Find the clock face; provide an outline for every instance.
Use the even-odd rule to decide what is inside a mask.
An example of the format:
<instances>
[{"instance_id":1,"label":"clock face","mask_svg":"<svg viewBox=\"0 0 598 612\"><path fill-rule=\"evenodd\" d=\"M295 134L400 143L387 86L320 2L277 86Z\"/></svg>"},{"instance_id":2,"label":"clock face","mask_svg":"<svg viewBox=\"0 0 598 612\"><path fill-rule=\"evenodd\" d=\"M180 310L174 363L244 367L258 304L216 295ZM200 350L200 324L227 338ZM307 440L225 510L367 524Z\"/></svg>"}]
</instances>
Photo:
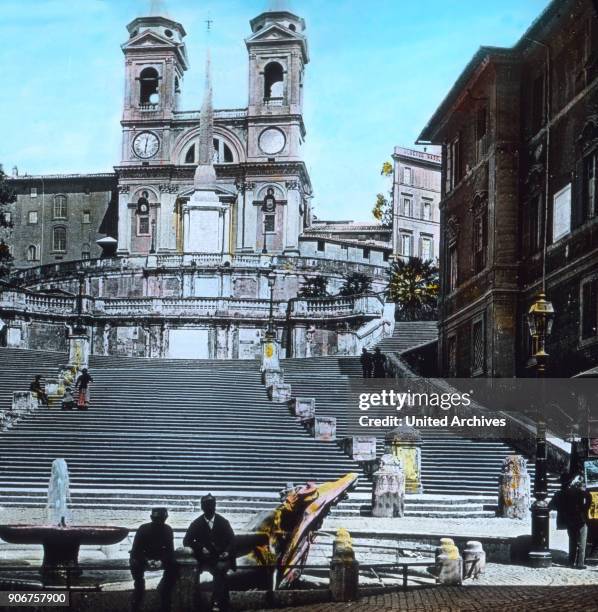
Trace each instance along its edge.
<instances>
[{"instance_id":1,"label":"clock face","mask_svg":"<svg viewBox=\"0 0 598 612\"><path fill-rule=\"evenodd\" d=\"M134 152L139 158L146 159L153 157L159 151L159 140L157 136L150 132L143 132L136 136L133 142L133 148Z\"/></svg>"},{"instance_id":2,"label":"clock face","mask_svg":"<svg viewBox=\"0 0 598 612\"><path fill-rule=\"evenodd\" d=\"M278 129L272 128L267 128L260 134L259 141L259 146L263 153L269 155L273 155L282 151L286 143L286 139L284 133Z\"/></svg>"}]
</instances>

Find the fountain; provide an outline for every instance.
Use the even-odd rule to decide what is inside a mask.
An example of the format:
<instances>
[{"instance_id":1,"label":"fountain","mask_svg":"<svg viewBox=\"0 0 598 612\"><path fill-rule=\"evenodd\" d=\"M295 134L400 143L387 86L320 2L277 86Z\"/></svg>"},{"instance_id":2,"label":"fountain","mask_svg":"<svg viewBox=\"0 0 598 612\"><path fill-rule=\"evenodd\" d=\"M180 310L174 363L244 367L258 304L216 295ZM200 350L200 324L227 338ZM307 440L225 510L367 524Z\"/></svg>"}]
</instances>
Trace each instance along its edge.
<instances>
[{"instance_id":1,"label":"fountain","mask_svg":"<svg viewBox=\"0 0 598 612\"><path fill-rule=\"evenodd\" d=\"M103 526L72 526L68 524L72 519L68 504L70 500L70 489L67 465L65 459L56 459L52 464L51 476L48 489L48 502L47 507L49 524L45 526L25 525L0 525L0 539L12 544L42 544L44 553L41 571L43 584L52 584L58 579L64 579L69 572L71 576L81 574L78 562L80 545L108 545L118 543L128 535L128 529L119 527Z\"/></svg>"}]
</instances>

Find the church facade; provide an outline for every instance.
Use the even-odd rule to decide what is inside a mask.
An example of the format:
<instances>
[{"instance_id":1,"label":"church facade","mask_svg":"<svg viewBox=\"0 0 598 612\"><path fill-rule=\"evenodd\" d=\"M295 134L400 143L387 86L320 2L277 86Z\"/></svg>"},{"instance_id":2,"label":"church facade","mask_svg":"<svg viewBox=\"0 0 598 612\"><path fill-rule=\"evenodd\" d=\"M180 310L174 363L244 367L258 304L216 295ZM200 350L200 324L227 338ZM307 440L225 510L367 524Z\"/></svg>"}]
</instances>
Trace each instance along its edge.
<instances>
[{"instance_id":1,"label":"church facade","mask_svg":"<svg viewBox=\"0 0 598 612\"><path fill-rule=\"evenodd\" d=\"M310 230L312 223L312 185L301 153L306 133L303 117L303 83L309 56L304 19L287 10L268 10L251 21L247 43L249 80L248 106L240 109L213 110L209 55L206 62L206 81L202 111L182 111L180 101L189 64L185 43L186 33L181 23L159 16L137 18L127 26L129 38L122 46L125 66L121 159L112 174L24 177L15 172L10 181L17 193L12 249L18 269L13 278L24 293L10 298L12 309L0 303L0 314L6 325L1 339L5 344L34 348L40 344L61 346L64 328L75 309L76 293L85 295L81 314L93 337L93 351L100 354L131 354L142 356L252 357L257 353L266 323L273 320L287 354L301 355L352 352L388 331L391 323L381 292L385 288L389 246L384 244L361 246L357 241L340 243ZM347 300L336 296L346 276L361 271L372 277L374 295ZM306 302L296 298L302 285L314 276L326 276L329 298ZM19 303L35 321L20 322ZM57 311L51 307L52 299L61 301Z\"/></svg>"}]
</instances>

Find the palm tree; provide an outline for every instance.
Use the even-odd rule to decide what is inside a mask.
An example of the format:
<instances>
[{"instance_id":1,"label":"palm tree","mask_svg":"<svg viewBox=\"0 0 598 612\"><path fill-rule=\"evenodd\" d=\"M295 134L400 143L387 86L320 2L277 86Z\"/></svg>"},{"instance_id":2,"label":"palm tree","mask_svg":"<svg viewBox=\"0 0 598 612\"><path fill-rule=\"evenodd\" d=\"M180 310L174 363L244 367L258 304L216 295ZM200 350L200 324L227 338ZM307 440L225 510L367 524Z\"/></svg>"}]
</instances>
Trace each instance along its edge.
<instances>
[{"instance_id":1,"label":"palm tree","mask_svg":"<svg viewBox=\"0 0 598 612\"><path fill-rule=\"evenodd\" d=\"M307 299L312 298L325 298L329 296L327 288L328 279L323 276L308 277L304 276L303 279L303 284L300 289L297 296L299 298Z\"/></svg>"},{"instance_id":2,"label":"palm tree","mask_svg":"<svg viewBox=\"0 0 598 612\"><path fill-rule=\"evenodd\" d=\"M434 320L437 315L437 308L439 289L439 268L430 261L423 261L419 258L413 257L407 260L399 259L392 264L390 271L390 278L387 293L389 299L397 305L397 318L405 321L424 320Z\"/></svg>"},{"instance_id":3,"label":"palm tree","mask_svg":"<svg viewBox=\"0 0 598 612\"><path fill-rule=\"evenodd\" d=\"M359 295L367 293L371 290L372 281L371 277L364 273L356 272L352 272L345 276L344 282L339 291L339 295L345 297Z\"/></svg>"}]
</instances>

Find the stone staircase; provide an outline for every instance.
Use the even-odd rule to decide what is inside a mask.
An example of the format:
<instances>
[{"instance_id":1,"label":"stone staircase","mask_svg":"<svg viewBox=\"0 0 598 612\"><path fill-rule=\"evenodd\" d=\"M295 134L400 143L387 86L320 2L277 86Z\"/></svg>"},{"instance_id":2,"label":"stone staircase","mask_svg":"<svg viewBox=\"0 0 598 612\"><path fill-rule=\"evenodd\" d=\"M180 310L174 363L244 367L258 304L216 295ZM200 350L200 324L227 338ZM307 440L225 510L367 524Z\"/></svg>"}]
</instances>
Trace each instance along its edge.
<instances>
[{"instance_id":1,"label":"stone staircase","mask_svg":"<svg viewBox=\"0 0 598 612\"><path fill-rule=\"evenodd\" d=\"M421 345L430 343L438 340L437 321L417 321L415 322L396 322L394 332L392 336L381 341L378 346L384 353L402 353Z\"/></svg>"}]
</instances>

